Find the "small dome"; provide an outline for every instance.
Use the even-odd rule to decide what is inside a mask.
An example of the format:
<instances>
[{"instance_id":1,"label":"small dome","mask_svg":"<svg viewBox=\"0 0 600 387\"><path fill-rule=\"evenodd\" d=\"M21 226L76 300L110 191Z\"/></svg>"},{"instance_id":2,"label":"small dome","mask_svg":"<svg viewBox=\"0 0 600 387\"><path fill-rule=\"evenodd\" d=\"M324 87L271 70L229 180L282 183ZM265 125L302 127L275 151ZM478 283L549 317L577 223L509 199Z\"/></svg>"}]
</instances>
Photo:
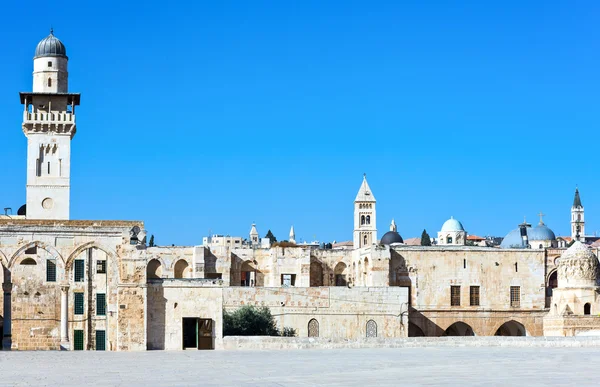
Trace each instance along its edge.
<instances>
[{"instance_id":1,"label":"small dome","mask_svg":"<svg viewBox=\"0 0 600 387\"><path fill-rule=\"evenodd\" d=\"M579 241L575 241L572 246L567 249L558 260L558 280L561 287L565 287L596 286L598 277L598 259L594 253L585 245Z\"/></svg>"},{"instance_id":2,"label":"small dome","mask_svg":"<svg viewBox=\"0 0 600 387\"><path fill-rule=\"evenodd\" d=\"M383 245L390 245L396 243L404 243L403 239L400 235L400 234L394 231L388 231L388 232L384 234L382 238L380 243Z\"/></svg>"},{"instance_id":3,"label":"small dome","mask_svg":"<svg viewBox=\"0 0 600 387\"><path fill-rule=\"evenodd\" d=\"M66 48L62 42L57 38L53 35L53 30L51 30L49 35L45 38L41 40L38 44L36 48L35 55L34 59L41 57L62 57L67 58L66 53Z\"/></svg>"},{"instance_id":4,"label":"small dome","mask_svg":"<svg viewBox=\"0 0 600 387\"><path fill-rule=\"evenodd\" d=\"M457 220L452 217L444 223L442 227L441 232L448 232L465 231L463 225Z\"/></svg>"},{"instance_id":5,"label":"small dome","mask_svg":"<svg viewBox=\"0 0 600 387\"><path fill-rule=\"evenodd\" d=\"M548 240L552 241L556 239L554 232L544 224L542 222L535 227L527 229L528 238L530 241L537 240L535 241L542 240Z\"/></svg>"}]
</instances>

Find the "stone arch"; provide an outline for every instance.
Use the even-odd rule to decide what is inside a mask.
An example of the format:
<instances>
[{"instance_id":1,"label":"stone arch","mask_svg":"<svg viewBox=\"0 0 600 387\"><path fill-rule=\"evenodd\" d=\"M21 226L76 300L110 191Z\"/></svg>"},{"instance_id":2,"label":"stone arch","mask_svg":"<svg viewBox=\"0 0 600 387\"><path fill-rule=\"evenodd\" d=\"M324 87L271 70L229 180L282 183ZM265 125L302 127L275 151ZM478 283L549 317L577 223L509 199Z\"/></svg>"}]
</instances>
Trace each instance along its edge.
<instances>
[{"instance_id":1,"label":"stone arch","mask_svg":"<svg viewBox=\"0 0 600 387\"><path fill-rule=\"evenodd\" d=\"M323 273L324 275L323 264L317 259L311 256L309 276L310 282L310 287L315 287L324 286Z\"/></svg>"},{"instance_id":2,"label":"stone arch","mask_svg":"<svg viewBox=\"0 0 600 387\"><path fill-rule=\"evenodd\" d=\"M148 263L146 267L146 275L147 279L158 279L162 278L164 265L163 265L159 259L153 258Z\"/></svg>"},{"instance_id":3,"label":"stone arch","mask_svg":"<svg viewBox=\"0 0 600 387\"><path fill-rule=\"evenodd\" d=\"M308 322L308 337L319 337L319 322L314 318Z\"/></svg>"},{"instance_id":4,"label":"stone arch","mask_svg":"<svg viewBox=\"0 0 600 387\"><path fill-rule=\"evenodd\" d=\"M519 322L513 320L505 322L497 328L494 335L497 336L528 336L525 326Z\"/></svg>"},{"instance_id":5,"label":"stone arch","mask_svg":"<svg viewBox=\"0 0 600 387\"><path fill-rule=\"evenodd\" d=\"M408 336L411 337L425 337L425 334L423 330L418 325L411 321L412 322L409 322L408 332Z\"/></svg>"},{"instance_id":6,"label":"stone arch","mask_svg":"<svg viewBox=\"0 0 600 387\"><path fill-rule=\"evenodd\" d=\"M366 337L369 338L376 338L377 336L377 324L374 320L370 319L366 324Z\"/></svg>"},{"instance_id":7,"label":"stone arch","mask_svg":"<svg viewBox=\"0 0 600 387\"><path fill-rule=\"evenodd\" d=\"M186 259L180 259L175 262L173 270L174 274L174 278L188 278L187 276L190 272L190 266Z\"/></svg>"},{"instance_id":8,"label":"stone arch","mask_svg":"<svg viewBox=\"0 0 600 387\"><path fill-rule=\"evenodd\" d=\"M8 269L12 269L18 257L23 253L30 248L34 247L41 248L45 250L56 259L60 258L63 263L65 261L59 251L53 246L44 242L38 241L32 241L20 247L11 257L8 263Z\"/></svg>"},{"instance_id":9,"label":"stone arch","mask_svg":"<svg viewBox=\"0 0 600 387\"><path fill-rule=\"evenodd\" d=\"M9 268L9 261L5 254L1 249L0 252L0 265L7 269Z\"/></svg>"},{"instance_id":10,"label":"stone arch","mask_svg":"<svg viewBox=\"0 0 600 387\"><path fill-rule=\"evenodd\" d=\"M92 242L87 242L75 248L69 255L65 263L65 269L66 271L70 270L75 259L84 251L90 248L96 248L103 251L105 253L112 259L115 259L117 256L116 252L111 248L95 241L90 241Z\"/></svg>"},{"instance_id":11,"label":"stone arch","mask_svg":"<svg viewBox=\"0 0 600 387\"><path fill-rule=\"evenodd\" d=\"M338 262L334 268L334 276L335 286L346 286L348 282L347 273L346 271L348 267L347 266L344 262L340 261L341 262Z\"/></svg>"},{"instance_id":12,"label":"stone arch","mask_svg":"<svg viewBox=\"0 0 600 387\"><path fill-rule=\"evenodd\" d=\"M457 321L449 326L444 332L441 336L476 336L471 326L461 321Z\"/></svg>"}]
</instances>

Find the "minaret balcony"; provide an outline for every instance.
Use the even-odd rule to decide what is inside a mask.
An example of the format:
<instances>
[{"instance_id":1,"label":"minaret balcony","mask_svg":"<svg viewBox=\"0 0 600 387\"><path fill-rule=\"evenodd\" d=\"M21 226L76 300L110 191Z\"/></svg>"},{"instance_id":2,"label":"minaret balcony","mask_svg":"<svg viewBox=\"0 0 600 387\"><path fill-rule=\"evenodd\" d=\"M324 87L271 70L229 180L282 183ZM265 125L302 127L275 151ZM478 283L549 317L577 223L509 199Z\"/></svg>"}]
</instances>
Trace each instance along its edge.
<instances>
[{"instance_id":1,"label":"minaret balcony","mask_svg":"<svg viewBox=\"0 0 600 387\"><path fill-rule=\"evenodd\" d=\"M46 132L51 132L69 134L72 136L75 134L76 127L75 122L75 114L68 112L35 112L31 113L26 111L23 118L23 130L25 133Z\"/></svg>"}]
</instances>

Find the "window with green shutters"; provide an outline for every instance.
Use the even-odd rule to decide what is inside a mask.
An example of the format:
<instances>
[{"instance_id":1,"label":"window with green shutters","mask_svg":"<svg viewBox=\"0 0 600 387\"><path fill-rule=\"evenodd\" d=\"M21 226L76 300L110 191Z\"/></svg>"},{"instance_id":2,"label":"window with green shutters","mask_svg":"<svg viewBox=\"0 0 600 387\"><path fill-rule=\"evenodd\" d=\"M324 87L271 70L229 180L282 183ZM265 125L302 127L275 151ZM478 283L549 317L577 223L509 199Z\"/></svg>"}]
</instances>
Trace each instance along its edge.
<instances>
[{"instance_id":1,"label":"window with green shutters","mask_svg":"<svg viewBox=\"0 0 600 387\"><path fill-rule=\"evenodd\" d=\"M74 281L77 282L82 282L84 281L84 277L85 261L80 259L74 261Z\"/></svg>"},{"instance_id":2,"label":"window with green shutters","mask_svg":"<svg viewBox=\"0 0 600 387\"><path fill-rule=\"evenodd\" d=\"M83 315L84 313L84 293L74 293L74 314L77 315Z\"/></svg>"},{"instance_id":3,"label":"window with green shutters","mask_svg":"<svg viewBox=\"0 0 600 387\"><path fill-rule=\"evenodd\" d=\"M84 331L82 330L74 330L74 350L83 350L84 348Z\"/></svg>"},{"instance_id":4,"label":"window with green shutters","mask_svg":"<svg viewBox=\"0 0 600 387\"><path fill-rule=\"evenodd\" d=\"M46 262L47 266L46 267L46 278L47 282L56 282L56 261L53 259L48 259Z\"/></svg>"},{"instance_id":5,"label":"window with green shutters","mask_svg":"<svg viewBox=\"0 0 600 387\"><path fill-rule=\"evenodd\" d=\"M96 296L96 314L99 316L105 316L106 314L106 298L105 294L99 292Z\"/></svg>"},{"instance_id":6,"label":"window with green shutters","mask_svg":"<svg viewBox=\"0 0 600 387\"><path fill-rule=\"evenodd\" d=\"M102 351L106 350L106 335L105 330L96 330L95 333L96 341L96 345L95 349L98 351Z\"/></svg>"}]
</instances>

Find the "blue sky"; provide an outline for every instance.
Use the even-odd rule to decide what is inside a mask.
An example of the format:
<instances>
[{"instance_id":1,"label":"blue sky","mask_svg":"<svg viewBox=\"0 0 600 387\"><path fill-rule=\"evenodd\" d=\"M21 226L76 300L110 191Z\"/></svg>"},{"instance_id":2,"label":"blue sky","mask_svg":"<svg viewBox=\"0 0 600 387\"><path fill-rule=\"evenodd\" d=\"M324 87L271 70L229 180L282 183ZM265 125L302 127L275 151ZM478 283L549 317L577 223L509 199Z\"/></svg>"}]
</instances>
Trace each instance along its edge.
<instances>
[{"instance_id":1,"label":"blue sky","mask_svg":"<svg viewBox=\"0 0 600 387\"><path fill-rule=\"evenodd\" d=\"M365 172L378 202L378 227L382 236L394 217L404 238L418 236L425 227L433 235L450 215L460 220L472 235L504 235L524 219L537 223L536 213L544 211L546 223L559 235L569 234L569 210L578 183L586 211L586 232L600 231L600 181L596 176L598 170L600 63L597 1L454 1L307 1L85 2L32 1L26 5L12 0L4 6L0 32L4 39L0 71L5 77L0 93L1 162L3 175L1 206L15 209L25 202L26 140L20 128L22 116L17 92L31 90L32 59L36 43L47 35L51 25L68 50L71 92L82 92L77 133L72 142L71 218L78 219L142 219L158 244L199 244L207 232L247 236L253 221L263 236L270 227L279 239L285 239L293 223L299 239L328 241L352 239L353 200Z\"/></svg>"}]
</instances>

